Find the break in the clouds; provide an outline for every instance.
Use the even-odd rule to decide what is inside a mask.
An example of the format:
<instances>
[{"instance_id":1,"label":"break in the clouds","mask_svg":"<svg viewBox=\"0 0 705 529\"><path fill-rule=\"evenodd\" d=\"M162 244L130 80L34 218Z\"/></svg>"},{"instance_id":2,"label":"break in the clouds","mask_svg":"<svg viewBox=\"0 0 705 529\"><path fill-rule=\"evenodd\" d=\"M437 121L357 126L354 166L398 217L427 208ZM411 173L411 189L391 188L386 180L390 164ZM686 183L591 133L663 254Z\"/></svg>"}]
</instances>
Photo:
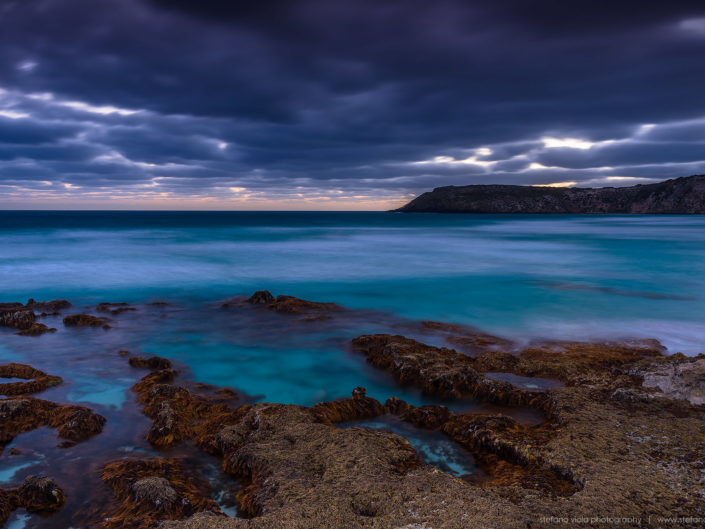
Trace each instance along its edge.
<instances>
[{"instance_id":1,"label":"break in the clouds","mask_svg":"<svg viewBox=\"0 0 705 529\"><path fill-rule=\"evenodd\" d=\"M0 4L0 207L340 208L386 208L428 188L447 184L500 183L555 185L628 185L705 172L705 7L702 2L507 1L425 0L279 0L259 3L171 0L6 0Z\"/></svg>"}]
</instances>

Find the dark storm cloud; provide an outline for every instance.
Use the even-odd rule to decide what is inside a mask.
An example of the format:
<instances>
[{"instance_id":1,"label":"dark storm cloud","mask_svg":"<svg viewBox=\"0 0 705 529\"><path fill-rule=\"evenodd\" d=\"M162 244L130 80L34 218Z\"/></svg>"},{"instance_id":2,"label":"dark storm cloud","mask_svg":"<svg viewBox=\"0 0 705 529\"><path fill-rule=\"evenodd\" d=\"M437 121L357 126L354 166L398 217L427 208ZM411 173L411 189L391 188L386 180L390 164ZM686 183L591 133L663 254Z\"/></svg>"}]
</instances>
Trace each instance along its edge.
<instances>
[{"instance_id":1,"label":"dark storm cloud","mask_svg":"<svg viewBox=\"0 0 705 529\"><path fill-rule=\"evenodd\" d=\"M439 185L500 182L528 184L571 182L588 185L623 185L637 182L629 178L660 179L705 171L705 99L701 95L705 79L705 6L700 2L636 2L507 0L499 2L397 0L236 2L171 0L7 0L0 5L0 187L0 191L40 185L80 195L92 190L225 197L246 191L275 198L330 194L400 197Z\"/></svg>"}]
</instances>

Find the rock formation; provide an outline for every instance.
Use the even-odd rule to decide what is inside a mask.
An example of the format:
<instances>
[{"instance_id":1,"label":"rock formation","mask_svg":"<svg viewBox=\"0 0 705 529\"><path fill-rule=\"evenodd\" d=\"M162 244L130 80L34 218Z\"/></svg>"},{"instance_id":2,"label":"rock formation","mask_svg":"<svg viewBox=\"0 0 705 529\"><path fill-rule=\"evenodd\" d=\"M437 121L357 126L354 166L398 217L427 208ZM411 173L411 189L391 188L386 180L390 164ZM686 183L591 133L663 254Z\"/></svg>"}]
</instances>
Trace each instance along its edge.
<instances>
[{"instance_id":1,"label":"rock formation","mask_svg":"<svg viewBox=\"0 0 705 529\"><path fill-rule=\"evenodd\" d=\"M10 396L24 394L41 392L50 387L58 385L62 383L62 379L57 376L48 375L41 371L25 364L9 363L11 364L0 365L0 395ZM25 379L27 382L20 382L2 383L2 378L14 378Z\"/></svg>"},{"instance_id":2,"label":"rock formation","mask_svg":"<svg viewBox=\"0 0 705 529\"><path fill-rule=\"evenodd\" d=\"M106 517L102 526L106 529L149 529L156 528L162 520L179 520L200 512L209 512L222 515L218 506L210 497L211 489L208 485L188 474L177 459L150 458L146 459L119 461L108 464L102 471L102 480L110 486L119 503L118 507Z\"/></svg>"},{"instance_id":3,"label":"rock formation","mask_svg":"<svg viewBox=\"0 0 705 529\"><path fill-rule=\"evenodd\" d=\"M20 508L24 508L27 512L43 515L48 515L59 510L64 505L65 499L64 492L49 477L28 476L21 487L8 490L0 490L0 525L4 525L11 513Z\"/></svg>"},{"instance_id":4,"label":"rock formation","mask_svg":"<svg viewBox=\"0 0 705 529\"><path fill-rule=\"evenodd\" d=\"M97 317L92 315L81 313L77 314L69 315L63 318L64 325L70 327L81 327L85 326L92 327L101 327L108 330L111 326L108 324L109 318Z\"/></svg>"}]
</instances>

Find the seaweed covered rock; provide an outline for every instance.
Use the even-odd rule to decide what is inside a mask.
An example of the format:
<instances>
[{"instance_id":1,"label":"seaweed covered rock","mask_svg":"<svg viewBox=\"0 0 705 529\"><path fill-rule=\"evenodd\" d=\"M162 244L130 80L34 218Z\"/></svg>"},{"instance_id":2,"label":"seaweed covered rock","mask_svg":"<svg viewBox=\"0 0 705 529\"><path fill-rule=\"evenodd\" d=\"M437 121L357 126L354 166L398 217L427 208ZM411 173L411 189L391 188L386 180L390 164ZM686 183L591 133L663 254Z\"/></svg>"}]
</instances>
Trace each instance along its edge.
<instances>
[{"instance_id":1,"label":"seaweed covered rock","mask_svg":"<svg viewBox=\"0 0 705 529\"><path fill-rule=\"evenodd\" d=\"M70 315L63 318L64 325L70 327L82 327L86 326L91 327L101 327L105 329L110 328L107 318L99 317L82 313Z\"/></svg>"},{"instance_id":2,"label":"seaweed covered rock","mask_svg":"<svg viewBox=\"0 0 705 529\"><path fill-rule=\"evenodd\" d=\"M401 384L418 386L425 394L448 398L471 398L476 400L513 406L528 405L541 409L547 407L548 399L544 392L519 389L507 382L491 379L484 376L475 369L473 359L452 349L434 347L399 335L378 334L380 335L363 335L353 340L353 348L366 356L368 362L376 367L389 371Z\"/></svg>"},{"instance_id":3,"label":"seaweed covered rock","mask_svg":"<svg viewBox=\"0 0 705 529\"><path fill-rule=\"evenodd\" d=\"M274 519L302 520L313 516L319 527L324 516L330 516L331 527L353 527L368 511L378 515L389 506L385 503L373 504L387 494L383 490L393 490L411 470L424 467L416 453L406 440L396 435L359 429L347 430L321 423L311 410L297 406L274 404L258 404L248 407L238 423L224 427L213 435L209 446L213 452L222 457L227 471L244 480L247 485L238 496L240 511L247 516L268 516Z\"/></svg>"},{"instance_id":4,"label":"seaweed covered rock","mask_svg":"<svg viewBox=\"0 0 705 529\"><path fill-rule=\"evenodd\" d=\"M71 307L73 305L68 301L63 299L40 302L30 298L27 303L26 306L31 309L42 313L56 315L61 311Z\"/></svg>"},{"instance_id":5,"label":"seaweed covered rock","mask_svg":"<svg viewBox=\"0 0 705 529\"><path fill-rule=\"evenodd\" d=\"M11 303L0 303L0 326L5 326L18 330L17 334L27 336L38 336L47 332L53 332L57 330L36 321L36 317L35 310L42 311L42 315L46 315L46 311L56 314L63 308L71 305L67 300L56 300L45 302L36 302L31 298L26 305L17 302Z\"/></svg>"},{"instance_id":6,"label":"seaweed covered rock","mask_svg":"<svg viewBox=\"0 0 705 529\"><path fill-rule=\"evenodd\" d=\"M44 515L48 515L61 509L65 502L65 496L63 490L51 479L47 477L32 476L27 477L22 486L14 489L6 490L0 489L0 525L4 524L15 510L22 508L28 512Z\"/></svg>"},{"instance_id":7,"label":"seaweed covered rock","mask_svg":"<svg viewBox=\"0 0 705 529\"><path fill-rule=\"evenodd\" d=\"M0 303L0 326L4 326L19 330L24 330L29 328L36 322L36 316L31 308L27 308L20 303Z\"/></svg>"},{"instance_id":8,"label":"seaweed covered rock","mask_svg":"<svg viewBox=\"0 0 705 529\"><path fill-rule=\"evenodd\" d=\"M17 397L15 398L0 399L0 450L16 436L24 432L36 429L42 426L49 426L56 429L59 437L68 440L69 444L60 445L67 446L89 438L101 432L105 423L105 418L82 406L63 405L44 400L28 397Z\"/></svg>"},{"instance_id":9,"label":"seaweed covered rock","mask_svg":"<svg viewBox=\"0 0 705 529\"><path fill-rule=\"evenodd\" d=\"M536 342L518 353L519 360L512 369L514 373L527 376L539 376L561 380L569 384L604 383L613 377L615 368L637 362L643 359L653 359L661 357L666 350L657 340L639 340L622 342ZM477 364L480 369L483 362L487 358L477 358Z\"/></svg>"},{"instance_id":10,"label":"seaweed covered rock","mask_svg":"<svg viewBox=\"0 0 705 529\"><path fill-rule=\"evenodd\" d=\"M104 520L103 527L107 529L121 528L142 529L156 528L162 520L179 520L200 512L208 512L223 515L217 505L210 497L212 490L208 484L188 474L179 461L175 459L150 458L148 459L119 461L110 463L103 469L102 480L110 486L120 505Z\"/></svg>"},{"instance_id":11,"label":"seaweed covered rock","mask_svg":"<svg viewBox=\"0 0 705 529\"><path fill-rule=\"evenodd\" d=\"M22 330L16 333L16 334L24 336L39 336L45 333L50 332L56 332L57 328L51 328L46 325L42 323L35 323L28 328Z\"/></svg>"},{"instance_id":12,"label":"seaweed covered rock","mask_svg":"<svg viewBox=\"0 0 705 529\"><path fill-rule=\"evenodd\" d=\"M166 448L179 441L194 439L203 430L208 430L211 424L223 424L237 421L238 415L230 406L196 394L183 387L172 385L176 373L171 368L151 372L132 387L137 394L139 402L144 406L143 413L154 421L146 439L153 445L160 448Z\"/></svg>"},{"instance_id":13,"label":"seaweed covered rock","mask_svg":"<svg viewBox=\"0 0 705 529\"><path fill-rule=\"evenodd\" d=\"M247 301L248 303L256 305L268 305L274 303L275 299L273 295L268 291L264 290L265 291L258 291L248 298Z\"/></svg>"},{"instance_id":14,"label":"seaweed covered rock","mask_svg":"<svg viewBox=\"0 0 705 529\"><path fill-rule=\"evenodd\" d=\"M24 394L40 392L62 383L62 379L57 376L48 375L44 372L25 364L9 363L11 364L0 365L0 395L10 396ZM3 378L16 378L28 380L25 382L20 382L2 383Z\"/></svg>"},{"instance_id":15,"label":"seaweed covered rock","mask_svg":"<svg viewBox=\"0 0 705 529\"><path fill-rule=\"evenodd\" d=\"M358 387L353 390L352 398L343 398L332 401L319 403L311 408L312 413L322 422L331 423L336 423L361 420L373 418L385 413L385 408L376 400L366 396L366 389Z\"/></svg>"}]
</instances>

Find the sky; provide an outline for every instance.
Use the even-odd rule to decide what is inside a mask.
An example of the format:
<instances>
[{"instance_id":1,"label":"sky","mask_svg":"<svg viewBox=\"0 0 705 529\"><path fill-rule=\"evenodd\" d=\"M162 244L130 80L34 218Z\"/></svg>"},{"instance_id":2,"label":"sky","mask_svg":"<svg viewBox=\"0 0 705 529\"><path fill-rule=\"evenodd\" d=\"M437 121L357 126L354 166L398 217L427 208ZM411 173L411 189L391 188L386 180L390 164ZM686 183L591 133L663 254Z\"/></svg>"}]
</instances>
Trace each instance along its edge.
<instances>
[{"instance_id":1,"label":"sky","mask_svg":"<svg viewBox=\"0 0 705 529\"><path fill-rule=\"evenodd\" d=\"M507 0L269 0L262 2L167 0L1 0L0 5L0 209L386 209L400 205L421 192L443 185L506 184L596 187L634 185L705 172L705 1Z\"/></svg>"}]
</instances>

